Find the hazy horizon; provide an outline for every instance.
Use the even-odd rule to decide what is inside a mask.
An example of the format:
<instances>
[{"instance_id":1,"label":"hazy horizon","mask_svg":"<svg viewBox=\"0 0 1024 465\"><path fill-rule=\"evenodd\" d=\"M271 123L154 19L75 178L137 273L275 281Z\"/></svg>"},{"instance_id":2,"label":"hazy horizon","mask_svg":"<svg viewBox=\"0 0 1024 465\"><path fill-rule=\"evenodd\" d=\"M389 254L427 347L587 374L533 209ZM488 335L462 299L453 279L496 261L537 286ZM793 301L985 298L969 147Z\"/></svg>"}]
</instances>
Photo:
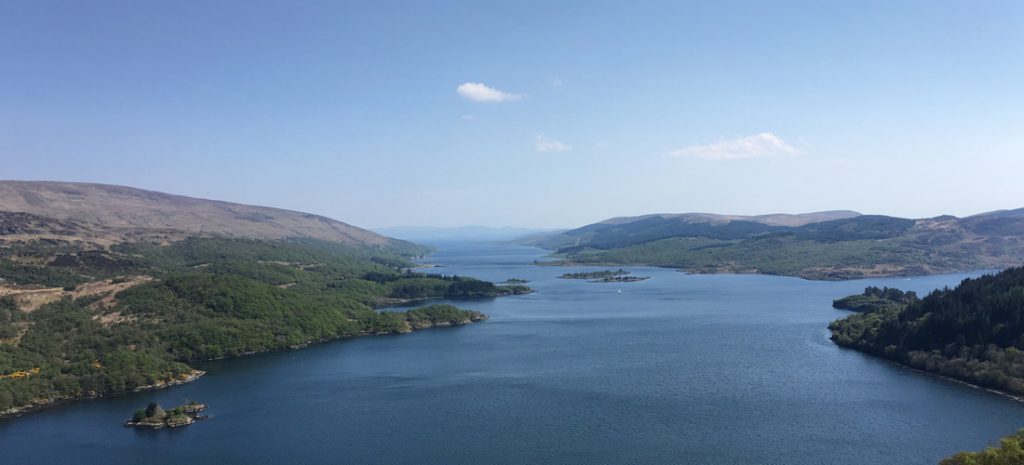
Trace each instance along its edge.
<instances>
[{"instance_id":1,"label":"hazy horizon","mask_svg":"<svg viewBox=\"0 0 1024 465\"><path fill-rule=\"evenodd\" d=\"M312 212L370 229L398 226L572 228L617 216L693 212L745 215L842 210L914 218L970 214L1023 207L1024 127L1024 4L940 2L834 4L808 1L773 3L520 3L515 5L375 3L371 4L244 2L145 4L126 2L5 5L0 16L0 53L6 65L0 84L0 178L94 182L123 185L183 195Z\"/></svg>"}]
</instances>

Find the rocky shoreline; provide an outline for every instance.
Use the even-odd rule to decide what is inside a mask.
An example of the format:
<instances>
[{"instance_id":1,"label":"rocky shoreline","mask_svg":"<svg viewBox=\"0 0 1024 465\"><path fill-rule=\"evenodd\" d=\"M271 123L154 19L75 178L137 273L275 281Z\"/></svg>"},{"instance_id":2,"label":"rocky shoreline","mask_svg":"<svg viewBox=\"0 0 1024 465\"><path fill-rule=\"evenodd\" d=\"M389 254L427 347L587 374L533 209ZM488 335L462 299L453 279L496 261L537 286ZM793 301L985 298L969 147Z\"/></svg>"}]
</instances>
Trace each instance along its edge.
<instances>
[{"instance_id":1,"label":"rocky shoreline","mask_svg":"<svg viewBox=\"0 0 1024 465\"><path fill-rule=\"evenodd\" d=\"M207 408L206 404L196 402L192 402L165 412L159 405L153 403L145 410L138 411L133 418L125 422L123 426L127 427L147 429L160 429L165 427L173 428L191 425L196 421L208 418L208 415L201 415Z\"/></svg>"},{"instance_id":2,"label":"rocky shoreline","mask_svg":"<svg viewBox=\"0 0 1024 465\"><path fill-rule=\"evenodd\" d=\"M0 420L18 417L38 411L54 407L69 402L83 400L94 400L124 394L124 392L114 393L103 395L93 392L80 396L57 396L49 398L40 399L36 399L30 404L11 408L6 410L0 411ZM188 383L194 381L204 375L207 372L200 370L194 370L178 378L163 381L159 381L153 384L138 387L129 392L140 392L159 389Z\"/></svg>"}]
</instances>

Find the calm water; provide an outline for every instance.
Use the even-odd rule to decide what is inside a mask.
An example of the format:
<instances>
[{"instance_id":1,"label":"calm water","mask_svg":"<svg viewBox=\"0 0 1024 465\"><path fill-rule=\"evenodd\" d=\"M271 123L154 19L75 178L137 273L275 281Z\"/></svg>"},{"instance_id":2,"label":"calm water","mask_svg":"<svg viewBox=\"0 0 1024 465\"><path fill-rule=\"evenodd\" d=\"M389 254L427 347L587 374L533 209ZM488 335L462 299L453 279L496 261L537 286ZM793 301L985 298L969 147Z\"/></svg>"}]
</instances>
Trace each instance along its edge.
<instances>
[{"instance_id":1,"label":"calm water","mask_svg":"<svg viewBox=\"0 0 1024 465\"><path fill-rule=\"evenodd\" d=\"M634 273L653 277L641 283L599 284L557 279L564 269L529 265L543 253L531 248L482 244L447 244L431 261L446 267L434 270L500 281L513 277L530 279L537 294L459 304L491 314L491 321L466 327L432 330L410 335L351 339L302 350L206 364L209 374L195 383L167 390L70 405L0 423L0 464L138 463L243 464L255 463L450 464L823 464L933 464L956 450L980 448L1024 425L1024 404L904 369L830 344L825 325L843 313L830 309L831 299L860 291L867 285L886 285L922 291L959 282L965 275L827 283L766 276L694 276L661 269L633 268ZM208 402L212 419L175 431L135 431L119 425L135 409L153 400L169 406L186 398Z\"/></svg>"}]
</instances>

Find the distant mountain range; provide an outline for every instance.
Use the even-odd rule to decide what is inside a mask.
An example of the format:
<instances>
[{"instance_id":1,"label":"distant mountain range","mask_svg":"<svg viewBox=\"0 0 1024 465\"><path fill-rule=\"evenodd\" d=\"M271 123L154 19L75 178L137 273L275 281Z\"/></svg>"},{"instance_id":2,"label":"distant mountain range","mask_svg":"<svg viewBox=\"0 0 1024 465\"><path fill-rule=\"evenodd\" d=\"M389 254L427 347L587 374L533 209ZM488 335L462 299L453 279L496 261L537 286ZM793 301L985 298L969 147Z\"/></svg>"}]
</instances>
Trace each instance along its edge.
<instances>
[{"instance_id":1,"label":"distant mountain range","mask_svg":"<svg viewBox=\"0 0 1024 465\"><path fill-rule=\"evenodd\" d=\"M812 279L846 279L875 276L914 275L1007 267L1024 263L1024 209L995 211L963 218L947 216L916 220L876 215L864 215L851 211L830 211L795 215L781 214L754 216L719 215L702 213L663 214L615 218L567 231L524 238L518 242L550 249L563 259L562 263L589 264L643 264L678 268L692 272L760 273L799 276Z\"/></svg>"},{"instance_id":2,"label":"distant mountain range","mask_svg":"<svg viewBox=\"0 0 1024 465\"><path fill-rule=\"evenodd\" d=\"M399 241L323 216L281 209L194 198L120 186L84 183L38 181L0 181L0 239L14 240L28 237L61 240L75 240L103 245L135 240L175 240L188 236L252 238L257 239L278 239L296 237L310 238L352 245L382 247L407 245Z\"/></svg>"},{"instance_id":3,"label":"distant mountain range","mask_svg":"<svg viewBox=\"0 0 1024 465\"><path fill-rule=\"evenodd\" d=\"M470 225L457 227L428 227L406 226L372 228L375 232L387 236L415 242L422 241L426 242L460 240L487 241L506 241L527 235L556 232L550 229L523 228L517 227L494 227Z\"/></svg>"}]
</instances>

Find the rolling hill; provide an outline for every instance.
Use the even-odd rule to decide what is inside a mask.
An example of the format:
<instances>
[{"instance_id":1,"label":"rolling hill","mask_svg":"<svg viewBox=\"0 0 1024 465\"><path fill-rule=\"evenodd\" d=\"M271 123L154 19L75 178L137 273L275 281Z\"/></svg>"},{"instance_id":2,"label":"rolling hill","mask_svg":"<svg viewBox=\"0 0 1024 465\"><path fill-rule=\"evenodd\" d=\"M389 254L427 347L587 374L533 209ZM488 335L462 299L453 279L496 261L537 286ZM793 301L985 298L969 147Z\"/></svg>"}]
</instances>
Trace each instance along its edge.
<instances>
[{"instance_id":1,"label":"rolling hill","mask_svg":"<svg viewBox=\"0 0 1024 465\"><path fill-rule=\"evenodd\" d=\"M703 214L653 215L612 219L560 233L529 237L521 242L553 250L563 263L594 264L642 264L678 268L692 272L762 273L797 276L813 279L846 279L873 276L914 275L1014 266L1024 263L1024 209L998 211L962 218L947 216L916 220L843 211L790 215L736 216Z\"/></svg>"},{"instance_id":2,"label":"rolling hill","mask_svg":"<svg viewBox=\"0 0 1024 465\"><path fill-rule=\"evenodd\" d=\"M99 184L43 181L0 181L0 212L6 212L0 219L0 228L13 228L35 222L36 233L72 238L81 233L84 240L104 245L133 239L166 237L172 239L188 236L212 236L263 239L279 239L293 237L303 237L360 246L402 246L402 242L323 216L281 209L194 198L121 186ZM53 220L52 228L47 226L45 219ZM30 215L12 216L14 212Z\"/></svg>"}]
</instances>

